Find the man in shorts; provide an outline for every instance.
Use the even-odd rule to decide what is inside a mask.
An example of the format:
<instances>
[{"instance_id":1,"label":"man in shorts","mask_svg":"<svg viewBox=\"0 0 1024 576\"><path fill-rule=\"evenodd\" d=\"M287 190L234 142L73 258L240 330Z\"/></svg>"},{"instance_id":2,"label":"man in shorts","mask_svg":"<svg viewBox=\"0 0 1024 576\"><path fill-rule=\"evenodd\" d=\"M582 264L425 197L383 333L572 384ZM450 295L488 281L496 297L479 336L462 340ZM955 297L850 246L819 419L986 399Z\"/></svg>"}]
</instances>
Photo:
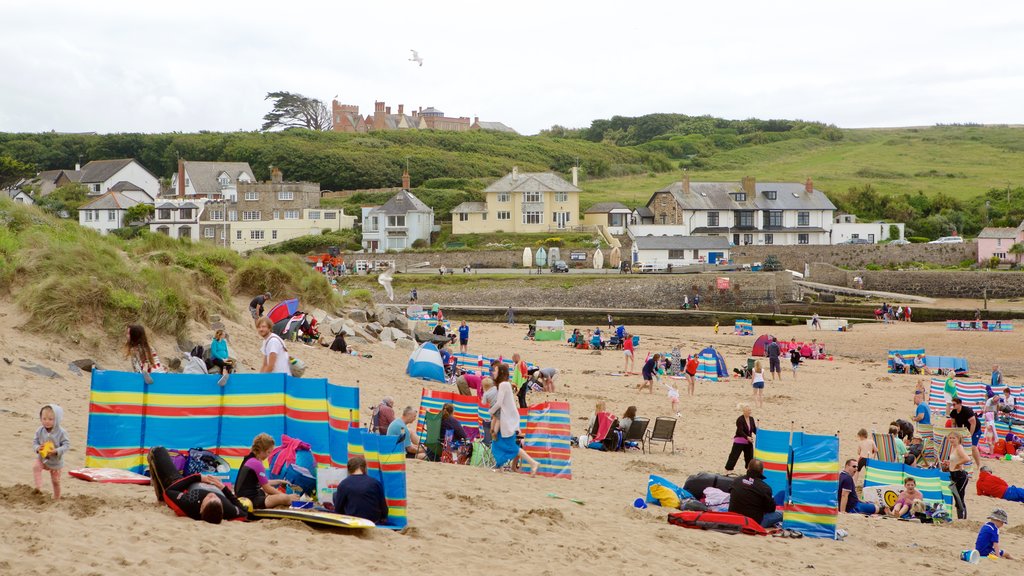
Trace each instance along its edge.
<instances>
[{"instance_id":1,"label":"man in shorts","mask_svg":"<svg viewBox=\"0 0 1024 576\"><path fill-rule=\"evenodd\" d=\"M782 378L780 359L781 352L776 337L772 337L772 341L766 346L766 350L769 360L769 367L773 382L777 375L780 382Z\"/></svg>"},{"instance_id":2,"label":"man in shorts","mask_svg":"<svg viewBox=\"0 0 1024 576\"><path fill-rule=\"evenodd\" d=\"M981 465L980 454L978 447L982 434L982 428L973 410L969 407L964 406L960 397L952 397L952 409L948 416L954 420L954 427L966 428L971 438L971 449L972 457L979 469Z\"/></svg>"},{"instance_id":3,"label":"man in shorts","mask_svg":"<svg viewBox=\"0 0 1024 576\"><path fill-rule=\"evenodd\" d=\"M249 310L254 321L261 317L264 312L264 305L271 297L271 292L267 292L257 296L250 301Z\"/></svg>"}]
</instances>

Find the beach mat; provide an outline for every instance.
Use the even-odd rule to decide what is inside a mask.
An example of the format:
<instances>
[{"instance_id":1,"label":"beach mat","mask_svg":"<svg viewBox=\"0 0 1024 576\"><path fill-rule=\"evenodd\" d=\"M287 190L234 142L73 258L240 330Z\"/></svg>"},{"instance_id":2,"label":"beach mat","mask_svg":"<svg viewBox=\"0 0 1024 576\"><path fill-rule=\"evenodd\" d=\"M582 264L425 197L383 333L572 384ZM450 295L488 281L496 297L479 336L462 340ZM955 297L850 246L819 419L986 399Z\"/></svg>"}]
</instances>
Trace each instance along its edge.
<instances>
[{"instance_id":1,"label":"beach mat","mask_svg":"<svg viewBox=\"0 0 1024 576\"><path fill-rule=\"evenodd\" d=\"M83 480L93 482L121 484L131 484L146 485L150 484L150 477L127 470L110 468L80 468L70 470L68 475Z\"/></svg>"},{"instance_id":2,"label":"beach mat","mask_svg":"<svg viewBox=\"0 0 1024 576\"><path fill-rule=\"evenodd\" d=\"M374 528L376 524L366 519L324 511L296 509L264 509L252 511L251 515L257 518L300 520L308 524L340 528L359 529Z\"/></svg>"}]
</instances>

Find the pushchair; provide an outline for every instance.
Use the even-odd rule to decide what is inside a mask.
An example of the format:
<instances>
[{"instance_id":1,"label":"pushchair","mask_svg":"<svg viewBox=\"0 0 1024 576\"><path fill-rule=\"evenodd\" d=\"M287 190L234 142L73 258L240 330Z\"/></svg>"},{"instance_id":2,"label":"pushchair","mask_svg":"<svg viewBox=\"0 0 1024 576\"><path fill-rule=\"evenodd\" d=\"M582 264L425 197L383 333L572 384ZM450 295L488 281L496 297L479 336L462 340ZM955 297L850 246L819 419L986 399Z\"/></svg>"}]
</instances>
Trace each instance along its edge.
<instances>
[{"instance_id":1,"label":"pushchair","mask_svg":"<svg viewBox=\"0 0 1024 576\"><path fill-rule=\"evenodd\" d=\"M535 338L536 330L536 326L533 324L528 324L528 333L524 337L525 340L532 340Z\"/></svg>"}]
</instances>

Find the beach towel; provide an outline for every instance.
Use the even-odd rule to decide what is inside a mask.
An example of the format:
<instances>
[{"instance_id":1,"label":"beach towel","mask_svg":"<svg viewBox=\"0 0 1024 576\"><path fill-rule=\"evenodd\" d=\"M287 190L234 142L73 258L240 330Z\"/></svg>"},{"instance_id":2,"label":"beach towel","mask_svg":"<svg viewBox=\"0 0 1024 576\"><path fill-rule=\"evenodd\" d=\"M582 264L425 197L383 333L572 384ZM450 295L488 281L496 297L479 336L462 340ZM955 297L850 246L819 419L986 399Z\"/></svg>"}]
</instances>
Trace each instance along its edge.
<instances>
[{"instance_id":1,"label":"beach towel","mask_svg":"<svg viewBox=\"0 0 1024 576\"><path fill-rule=\"evenodd\" d=\"M597 414L597 430L593 436L592 441L599 442L605 439L615 420L615 416L608 412L602 412Z\"/></svg>"}]
</instances>

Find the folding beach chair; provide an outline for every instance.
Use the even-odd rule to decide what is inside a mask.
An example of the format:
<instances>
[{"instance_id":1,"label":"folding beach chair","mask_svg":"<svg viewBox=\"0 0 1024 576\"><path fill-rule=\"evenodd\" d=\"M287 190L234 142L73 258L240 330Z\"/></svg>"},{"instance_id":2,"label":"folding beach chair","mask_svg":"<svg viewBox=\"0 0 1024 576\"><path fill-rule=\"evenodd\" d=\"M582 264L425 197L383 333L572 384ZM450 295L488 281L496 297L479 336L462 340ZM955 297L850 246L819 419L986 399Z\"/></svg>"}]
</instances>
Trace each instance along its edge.
<instances>
[{"instance_id":1,"label":"folding beach chair","mask_svg":"<svg viewBox=\"0 0 1024 576\"><path fill-rule=\"evenodd\" d=\"M921 437L923 449L921 453L917 458L915 462L915 466L922 467L934 467L937 463L937 455L938 451L934 442L933 425L929 424L922 424L918 423L915 435Z\"/></svg>"},{"instance_id":2,"label":"folding beach chair","mask_svg":"<svg viewBox=\"0 0 1024 576\"><path fill-rule=\"evenodd\" d=\"M635 447L638 444L642 445L650 422L649 418L638 417L633 420L631 425L623 439L623 447L627 448L631 446Z\"/></svg>"},{"instance_id":3,"label":"folding beach chair","mask_svg":"<svg viewBox=\"0 0 1024 576\"><path fill-rule=\"evenodd\" d=\"M426 460L433 461L439 461L442 453L442 440L440 436L441 422L441 416L440 412L427 412L425 415L425 438L422 443L426 451Z\"/></svg>"},{"instance_id":4,"label":"folding beach chair","mask_svg":"<svg viewBox=\"0 0 1024 576\"><path fill-rule=\"evenodd\" d=\"M902 459L898 457L896 447L896 438L890 434L883 434L873 433L872 436L878 451L878 460L885 462L902 462Z\"/></svg>"},{"instance_id":5,"label":"folding beach chair","mask_svg":"<svg viewBox=\"0 0 1024 576\"><path fill-rule=\"evenodd\" d=\"M934 442L937 446L936 465L949 459L952 449L952 443L948 440L952 435L956 435L960 436L962 445L964 445L964 449L970 454L970 437L967 433L967 429L959 428L933 427L933 434ZM973 463L971 459L963 466L968 467Z\"/></svg>"},{"instance_id":6,"label":"folding beach chair","mask_svg":"<svg viewBox=\"0 0 1024 576\"><path fill-rule=\"evenodd\" d=\"M670 443L673 447L673 453L675 450L673 437L677 419L668 417L657 417L654 426L653 430L648 432L646 438L646 450L651 449L651 444L655 442L662 442L664 451L665 445Z\"/></svg>"}]
</instances>

